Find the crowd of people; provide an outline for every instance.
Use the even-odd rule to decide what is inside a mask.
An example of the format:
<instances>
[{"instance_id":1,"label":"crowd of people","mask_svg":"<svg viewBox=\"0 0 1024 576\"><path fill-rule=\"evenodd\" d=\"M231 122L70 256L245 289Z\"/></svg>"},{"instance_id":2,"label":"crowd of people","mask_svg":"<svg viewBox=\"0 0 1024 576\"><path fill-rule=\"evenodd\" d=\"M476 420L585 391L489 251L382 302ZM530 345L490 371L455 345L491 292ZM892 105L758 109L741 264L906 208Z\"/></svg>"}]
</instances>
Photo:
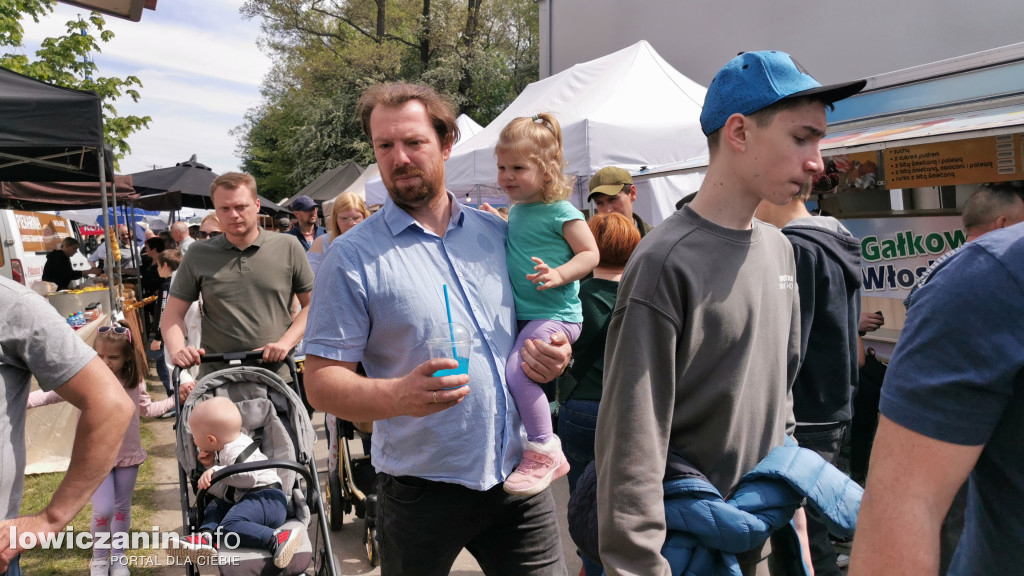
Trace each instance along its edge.
<instances>
[{"instance_id":1,"label":"crowd of people","mask_svg":"<svg viewBox=\"0 0 1024 576\"><path fill-rule=\"evenodd\" d=\"M287 380L282 361L301 344L306 357L304 384L310 405L336 418L375 424L369 448L378 476L378 538L383 575L445 575L465 548L487 574L567 574L550 482L567 474L574 504L587 511L572 529L585 574L780 573L839 574L841 561L832 540L856 525L850 574L1000 574L1017 572L1024 471L1016 452L1023 432L1024 336L1014 313L1024 295L1024 193L1012 184L982 187L962 211L969 243L933 264L907 299L908 318L882 389L878 431L857 526L861 489L843 471L866 333L883 325L882 315L861 310L860 242L836 219L807 210L813 180L825 170L818 145L826 133L826 107L863 89L864 80L822 87L785 52L743 53L722 67L709 87L700 120L711 156L701 188L656 228L632 211L638 193L628 170L605 166L589 179L591 219L571 205L558 119L546 113L514 119L502 131L496 150L498 183L512 201L508 211L463 206L445 186L445 163L459 134L452 107L430 87L402 83L374 84L362 94L357 111L389 195L375 215L355 194L341 193L328 206L324 228L316 201L300 195L290 203L297 221L259 227L256 182L250 174L224 173L210 187L214 211L191 233L183 222L170 226L169 237L147 236L138 267L143 291L160 295L152 311L158 372L168 390L168 367L217 369L200 361L204 354L256 349ZM44 531L59 530L94 491L93 531L122 527L139 463L138 418L168 412L174 403L151 403L123 344L133 337L126 327L107 327L92 353L31 292L1 281L0 314L12 330L0 337L0 379L8 390L6 418L15 432L3 458L18 461L25 406L65 399L84 409L70 471L46 512L18 518L22 471L5 467L0 486L9 498L8 522ZM254 542L290 559L297 536L245 515L279 513L279 497L269 503L212 509L207 529L241 520ZM211 415L194 411L195 426L213 431L196 441L202 463L213 468L251 442L235 421L213 424ZM465 371L454 358L431 358L423 342L449 321L468 327L474 340ZM0 569L16 575L18 548L0 529ZM95 555L92 575L122 574L104 553ZM976 320L964 323L956 313L967 301ZM210 550L215 542L201 533L189 543ZM30 372L46 392L27 394ZM61 281L72 279L56 254Z\"/></svg>"}]
</instances>

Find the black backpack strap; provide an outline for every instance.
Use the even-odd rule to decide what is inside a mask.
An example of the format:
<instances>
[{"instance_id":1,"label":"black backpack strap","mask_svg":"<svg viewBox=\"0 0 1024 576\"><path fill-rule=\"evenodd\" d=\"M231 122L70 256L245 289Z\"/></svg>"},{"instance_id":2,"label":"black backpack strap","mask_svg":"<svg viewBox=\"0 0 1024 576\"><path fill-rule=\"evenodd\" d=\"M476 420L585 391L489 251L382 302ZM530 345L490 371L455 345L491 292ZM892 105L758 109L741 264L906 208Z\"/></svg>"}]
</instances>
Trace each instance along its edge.
<instances>
[{"instance_id":1,"label":"black backpack strap","mask_svg":"<svg viewBox=\"0 0 1024 576\"><path fill-rule=\"evenodd\" d=\"M238 456L233 463L238 464L245 462L251 455L261 447L263 436L263 429L261 428L254 431L251 444L244 449ZM225 493L226 498L232 502L236 502L235 495L236 490L234 486L229 486Z\"/></svg>"},{"instance_id":2,"label":"black backpack strap","mask_svg":"<svg viewBox=\"0 0 1024 576\"><path fill-rule=\"evenodd\" d=\"M261 447L263 436L263 429L261 428L254 431L252 438L252 443L243 450L234 461L235 464L243 463L257 450Z\"/></svg>"}]
</instances>

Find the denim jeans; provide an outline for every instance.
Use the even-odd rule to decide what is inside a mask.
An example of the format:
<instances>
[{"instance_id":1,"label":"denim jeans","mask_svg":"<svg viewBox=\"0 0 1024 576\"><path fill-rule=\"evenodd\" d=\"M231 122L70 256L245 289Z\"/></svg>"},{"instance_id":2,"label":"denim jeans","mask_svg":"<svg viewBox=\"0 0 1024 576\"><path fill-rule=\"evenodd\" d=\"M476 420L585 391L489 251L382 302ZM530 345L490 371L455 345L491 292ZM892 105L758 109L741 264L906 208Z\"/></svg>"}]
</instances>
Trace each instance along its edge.
<instances>
[{"instance_id":1,"label":"denim jeans","mask_svg":"<svg viewBox=\"0 0 1024 576\"><path fill-rule=\"evenodd\" d=\"M559 407L558 426L557 432L562 444L562 449L571 467L567 476L571 493L574 490L576 483L586 467L594 458L594 448L599 402L593 401L574 400L570 399Z\"/></svg>"},{"instance_id":2,"label":"denim jeans","mask_svg":"<svg viewBox=\"0 0 1024 576\"><path fill-rule=\"evenodd\" d=\"M382 473L378 475L379 489L378 531L382 576L440 576L449 574L456 558L464 547L471 553L487 576L506 575L565 576L567 572L563 558L554 500L550 488L532 497L509 496L500 484L486 491L473 490L462 486L412 477L396 477Z\"/></svg>"},{"instance_id":3,"label":"denim jeans","mask_svg":"<svg viewBox=\"0 0 1024 576\"><path fill-rule=\"evenodd\" d=\"M849 421L827 425L797 426L794 436L801 447L809 449L817 453L827 462L834 465L838 463L843 440L849 426ZM811 507L805 507L808 527L808 535L815 576L837 576L841 574L836 562L836 553L831 541L823 516Z\"/></svg>"},{"instance_id":4,"label":"denim jeans","mask_svg":"<svg viewBox=\"0 0 1024 576\"><path fill-rule=\"evenodd\" d=\"M147 350L147 356L148 362L155 364L156 370L159 378L164 387L169 398L173 393L169 369L164 359L163 348L158 351Z\"/></svg>"},{"instance_id":5,"label":"denim jeans","mask_svg":"<svg viewBox=\"0 0 1024 576\"><path fill-rule=\"evenodd\" d=\"M570 399L559 407L558 428L557 432L562 444L563 452L571 467L567 477L571 494L575 489L576 484L586 467L594 458L594 448L599 402ZM582 553L578 552L582 560L585 576L600 576L603 572L602 565Z\"/></svg>"},{"instance_id":6,"label":"denim jeans","mask_svg":"<svg viewBox=\"0 0 1024 576\"><path fill-rule=\"evenodd\" d=\"M281 489L264 488L247 493L242 500L234 504L215 497L204 511L203 524L199 530L215 533L219 525L222 529L221 542L231 546L235 545L234 539L225 540L224 534L238 534L238 544L245 548L269 549L274 531L286 521L287 511L285 495Z\"/></svg>"}]
</instances>

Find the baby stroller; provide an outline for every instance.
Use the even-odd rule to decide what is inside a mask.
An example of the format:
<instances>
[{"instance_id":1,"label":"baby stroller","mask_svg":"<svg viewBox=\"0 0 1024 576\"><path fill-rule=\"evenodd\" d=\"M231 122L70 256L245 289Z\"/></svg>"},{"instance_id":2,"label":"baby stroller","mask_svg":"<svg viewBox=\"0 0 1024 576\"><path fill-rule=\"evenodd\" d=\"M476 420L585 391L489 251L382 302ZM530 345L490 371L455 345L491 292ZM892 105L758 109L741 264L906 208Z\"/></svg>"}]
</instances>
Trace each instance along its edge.
<instances>
[{"instance_id":1,"label":"baby stroller","mask_svg":"<svg viewBox=\"0 0 1024 576\"><path fill-rule=\"evenodd\" d=\"M288 520L282 528L298 530L302 535L302 544L285 569L276 568L269 550L241 548L218 550L215 562L224 576L283 574L287 575L304 574L312 562L316 576L333 576L337 573L328 533L327 521L319 491L313 448L315 434L299 395L276 374L263 368L236 365L210 374L200 380L183 405L179 406L176 424L176 450L179 467L179 486L185 535L191 535L202 523L202 518L209 496L226 497L226 486L218 482L233 474L273 468L278 474L288 501ZM232 464L214 474L208 490L199 490L197 484L204 468L199 462L188 422L191 412L199 403L216 396L225 396L235 403L242 415L244 428L267 457L266 461ZM229 354L204 356L201 362L253 362L262 358L262 352L241 352ZM307 531L313 514L319 519L314 542L310 542ZM180 381L180 370L175 368L172 378L176 397ZM186 573L190 576L199 574L199 566L186 562ZM289 358L288 363L296 383L294 362Z\"/></svg>"},{"instance_id":2,"label":"baby stroller","mask_svg":"<svg viewBox=\"0 0 1024 576\"><path fill-rule=\"evenodd\" d=\"M362 536L369 562L374 568L380 564L376 519L377 514L376 473L368 452L364 448L365 456L353 457L349 442L357 438L363 441L365 447L372 431L372 423L354 423L327 415L325 425L330 443L327 491L327 506L331 529L337 531L343 528L344 514L355 512L356 517L364 519Z\"/></svg>"}]
</instances>

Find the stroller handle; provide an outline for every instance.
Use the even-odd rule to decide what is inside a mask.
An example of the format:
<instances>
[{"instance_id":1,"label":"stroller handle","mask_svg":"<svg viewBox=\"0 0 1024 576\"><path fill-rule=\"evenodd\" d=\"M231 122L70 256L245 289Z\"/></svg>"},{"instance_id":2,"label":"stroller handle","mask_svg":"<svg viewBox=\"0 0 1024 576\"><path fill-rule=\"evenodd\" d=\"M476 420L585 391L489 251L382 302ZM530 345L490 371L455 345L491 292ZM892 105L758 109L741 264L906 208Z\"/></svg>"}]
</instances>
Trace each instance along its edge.
<instances>
[{"instance_id":1,"label":"stroller handle","mask_svg":"<svg viewBox=\"0 0 1024 576\"><path fill-rule=\"evenodd\" d=\"M262 362L263 351L253 351L249 350L216 354L206 354L200 357L199 364L219 362L224 363L245 363ZM291 351L282 362L286 364L292 377L292 386L296 393L300 393L298 371ZM180 411L181 403L179 394L181 367L174 365L172 373L172 387L174 391L175 403L175 409Z\"/></svg>"}]
</instances>

